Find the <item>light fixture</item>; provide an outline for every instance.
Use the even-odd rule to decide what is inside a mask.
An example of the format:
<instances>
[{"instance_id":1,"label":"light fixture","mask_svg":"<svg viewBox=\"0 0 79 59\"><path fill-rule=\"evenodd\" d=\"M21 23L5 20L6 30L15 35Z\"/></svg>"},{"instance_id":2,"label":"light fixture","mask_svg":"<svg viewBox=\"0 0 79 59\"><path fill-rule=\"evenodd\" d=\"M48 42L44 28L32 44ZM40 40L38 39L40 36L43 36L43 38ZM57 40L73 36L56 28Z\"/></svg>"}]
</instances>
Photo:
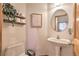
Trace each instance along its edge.
<instances>
[{"instance_id":1,"label":"light fixture","mask_svg":"<svg viewBox=\"0 0 79 59\"><path fill-rule=\"evenodd\" d=\"M65 4L63 3L54 3L54 6L59 6Z\"/></svg>"}]
</instances>

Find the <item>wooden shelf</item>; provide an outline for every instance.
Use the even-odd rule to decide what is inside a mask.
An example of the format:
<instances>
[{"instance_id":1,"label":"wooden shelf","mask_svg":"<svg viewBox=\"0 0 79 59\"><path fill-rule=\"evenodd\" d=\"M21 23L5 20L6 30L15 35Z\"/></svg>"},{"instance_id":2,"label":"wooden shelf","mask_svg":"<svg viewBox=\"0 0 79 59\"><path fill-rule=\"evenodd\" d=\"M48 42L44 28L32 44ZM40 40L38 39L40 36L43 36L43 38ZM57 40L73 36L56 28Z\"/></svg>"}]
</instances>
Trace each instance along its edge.
<instances>
[{"instance_id":1,"label":"wooden shelf","mask_svg":"<svg viewBox=\"0 0 79 59\"><path fill-rule=\"evenodd\" d=\"M15 22L13 23L16 24L25 25L27 23ZM12 21L4 19L3 21L7 23L12 23Z\"/></svg>"},{"instance_id":2,"label":"wooden shelf","mask_svg":"<svg viewBox=\"0 0 79 59\"><path fill-rule=\"evenodd\" d=\"M18 18L23 19L27 19L25 17L21 16L15 16Z\"/></svg>"},{"instance_id":3,"label":"wooden shelf","mask_svg":"<svg viewBox=\"0 0 79 59\"><path fill-rule=\"evenodd\" d=\"M16 18L25 19L27 19L23 16L15 16ZM4 13L3 15L7 17Z\"/></svg>"}]
</instances>

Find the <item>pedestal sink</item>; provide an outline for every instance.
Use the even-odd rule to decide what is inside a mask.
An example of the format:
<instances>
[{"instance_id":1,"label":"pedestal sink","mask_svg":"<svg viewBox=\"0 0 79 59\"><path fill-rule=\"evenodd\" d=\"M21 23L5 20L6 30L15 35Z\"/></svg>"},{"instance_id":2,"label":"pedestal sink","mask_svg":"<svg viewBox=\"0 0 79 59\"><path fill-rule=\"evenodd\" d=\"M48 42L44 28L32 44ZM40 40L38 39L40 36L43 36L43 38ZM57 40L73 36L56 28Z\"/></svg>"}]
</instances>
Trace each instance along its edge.
<instances>
[{"instance_id":1,"label":"pedestal sink","mask_svg":"<svg viewBox=\"0 0 79 59\"><path fill-rule=\"evenodd\" d=\"M61 57L61 53L62 47L66 46L71 45L71 41L67 39L60 39L52 38L48 38L48 41L52 43L53 44L55 44L56 48L56 55L59 56L60 55Z\"/></svg>"},{"instance_id":2,"label":"pedestal sink","mask_svg":"<svg viewBox=\"0 0 79 59\"><path fill-rule=\"evenodd\" d=\"M67 39L60 39L52 38L48 38L48 42L49 41L53 43L58 45L59 46L65 46L71 44L71 41Z\"/></svg>"}]
</instances>

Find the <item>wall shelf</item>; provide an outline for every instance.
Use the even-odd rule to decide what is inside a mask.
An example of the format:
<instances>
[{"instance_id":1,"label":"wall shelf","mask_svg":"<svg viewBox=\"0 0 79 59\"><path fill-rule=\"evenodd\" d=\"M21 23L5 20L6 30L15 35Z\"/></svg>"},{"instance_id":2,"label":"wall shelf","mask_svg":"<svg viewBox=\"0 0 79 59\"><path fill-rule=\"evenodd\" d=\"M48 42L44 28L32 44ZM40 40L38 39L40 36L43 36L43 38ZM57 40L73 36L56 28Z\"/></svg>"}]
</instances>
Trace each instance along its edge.
<instances>
[{"instance_id":1,"label":"wall shelf","mask_svg":"<svg viewBox=\"0 0 79 59\"><path fill-rule=\"evenodd\" d=\"M14 6L9 3L6 4L5 2L3 5L3 14L4 18L3 21L7 23L17 24L24 25L25 24L24 20L20 20L23 19L27 19L22 15L23 14L18 12L17 14L17 11L14 7ZM13 18L13 21L8 20L9 17L10 19ZM20 19L19 23L16 18L19 18ZM15 19L16 19L16 20L15 21ZM14 21L16 22L13 22Z\"/></svg>"},{"instance_id":2,"label":"wall shelf","mask_svg":"<svg viewBox=\"0 0 79 59\"><path fill-rule=\"evenodd\" d=\"M2 20L6 23L12 23L12 21L5 19ZM15 22L13 23L16 24L25 25L27 23Z\"/></svg>"},{"instance_id":3,"label":"wall shelf","mask_svg":"<svg viewBox=\"0 0 79 59\"><path fill-rule=\"evenodd\" d=\"M27 19L25 17L21 16L15 16L18 18L23 19Z\"/></svg>"}]
</instances>

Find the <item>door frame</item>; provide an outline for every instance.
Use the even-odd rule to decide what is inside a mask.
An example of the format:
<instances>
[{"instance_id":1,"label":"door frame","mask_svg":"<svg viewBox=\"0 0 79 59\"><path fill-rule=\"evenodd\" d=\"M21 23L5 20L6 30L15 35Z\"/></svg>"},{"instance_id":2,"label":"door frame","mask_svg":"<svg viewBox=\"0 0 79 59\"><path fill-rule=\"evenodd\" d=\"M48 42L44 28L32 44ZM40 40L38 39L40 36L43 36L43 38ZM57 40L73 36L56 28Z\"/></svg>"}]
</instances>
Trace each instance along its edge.
<instances>
[{"instance_id":1,"label":"door frame","mask_svg":"<svg viewBox=\"0 0 79 59\"><path fill-rule=\"evenodd\" d=\"M78 4L74 3L74 38L76 38L76 5Z\"/></svg>"},{"instance_id":2,"label":"door frame","mask_svg":"<svg viewBox=\"0 0 79 59\"><path fill-rule=\"evenodd\" d=\"M76 57L75 48L74 50L75 46L76 43L75 42L75 39L77 39L77 31L76 33L77 29L76 28L77 24L77 20L76 22L77 16L77 3L74 3L74 33L73 44L73 52Z\"/></svg>"},{"instance_id":3,"label":"door frame","mask_svg":"<svg viewBox=\"0 0 79 59\"><path fill-rule=\"evenodd\" d=\"M2 53L2 28L3 20L2 9L2 4L0 2L0 56Z\"/></svg>"}]
</instances>

